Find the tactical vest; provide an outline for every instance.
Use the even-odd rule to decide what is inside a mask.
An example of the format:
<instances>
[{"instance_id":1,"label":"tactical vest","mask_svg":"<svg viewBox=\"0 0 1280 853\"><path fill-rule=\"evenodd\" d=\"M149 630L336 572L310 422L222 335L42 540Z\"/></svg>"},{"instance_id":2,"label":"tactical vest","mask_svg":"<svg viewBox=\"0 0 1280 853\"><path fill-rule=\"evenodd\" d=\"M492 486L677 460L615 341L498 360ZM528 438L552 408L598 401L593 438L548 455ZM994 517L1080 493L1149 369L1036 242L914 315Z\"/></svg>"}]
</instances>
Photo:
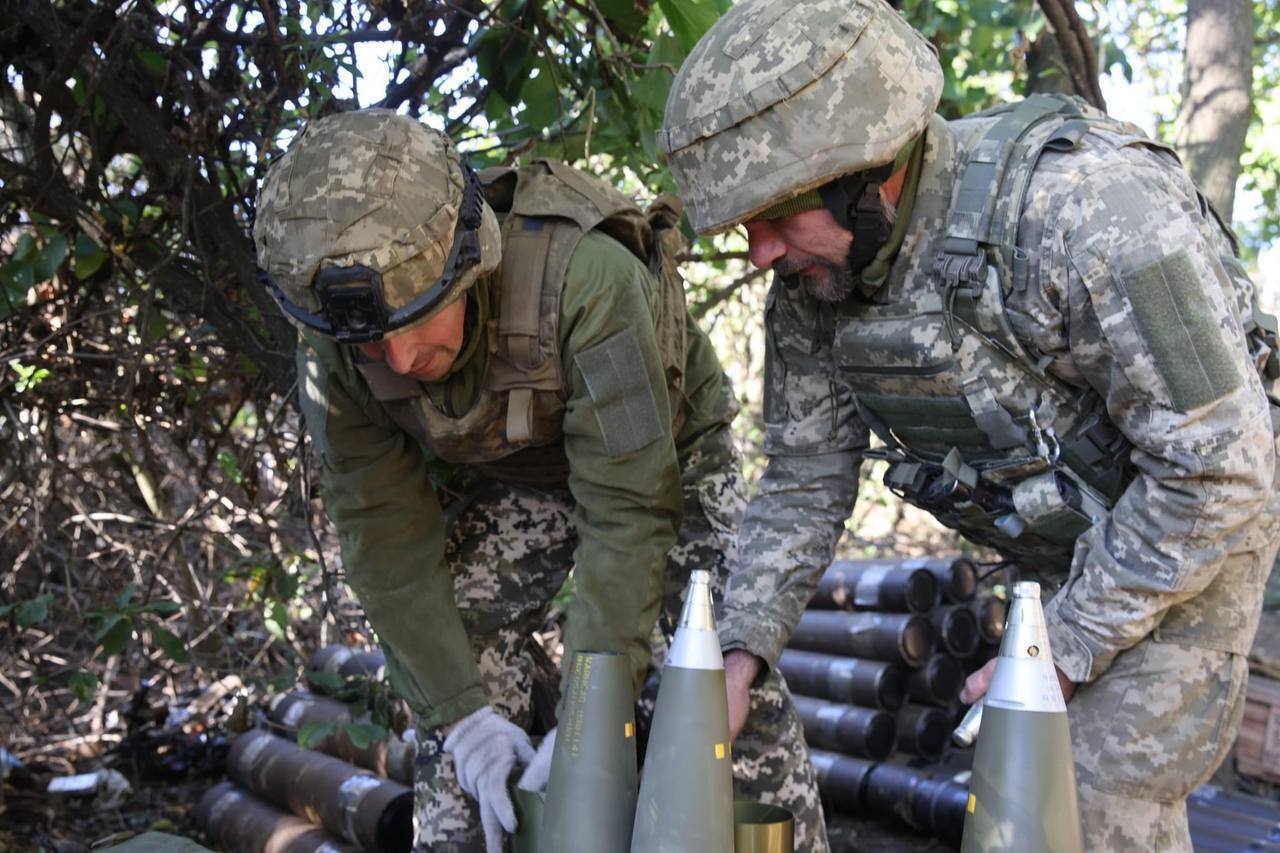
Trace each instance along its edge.
<instances>
[{"instance_id":1,"label":"tactical vest","mask_svg":"<svg viewBox=\"0 0 1280 853\"><path fill-rule=\"evenodd\" d=\"M1018 223L1034 167L1044 150L1070 151L1095 126L1126 137L1122 144L1161 147L1096 111L1083 112L1071 100L1035 95L1021 103L981 113L970 127L988 125L959 168L948 209L917 209L912 215L947 223L942 233L929 233L911 252L935 259L930 276L895 270L883 289L888 302L868 304L849 300L838 308L834 322L833 354L842 379L852 387L862 419L887 447L869 452L891 462L884 479L891 490L977 543L989 545L1011 557L1031 557L1047 571L1066 570L1078 536L1105 516L1134 475L1129 462L1131 444L1109 420L1102 398L1092 389L1072 386L1046 371L1048 359L1035 359L1013 332L1004 305L1020 255L1015 248ZM1273 378L1278 367L1274 332L1268 342L1257 341Z\"/></svg>"},{"instance_id":2,"label":"tactical vest","mask_svg":"<svg viewBox=\"0 0 1280 853\"><path fill-rule=\"evenodd\" d=\"M419 381L395 373L383 362L357 362L371 392L398 425L439 458L449 463L470 465L499 479L536 485L565 485L569 470L563 442L562 423L568 390L560 350L560 302L569 263L583 235L596 229L616 239L652 270L660 282L655 330L667 381L675 432L683 417L683 380L687 347L683 283L674 261L683 241L675 227L682 210L678 200L663 195L645 212L613 188L566 165L540 159L527 167L487 169L480 175L489 205L503 217L503 259L497 274L496 318L489 328L475 333L494 335L476 401L458 418L447 416L431 401Z\"/></svg>"}]
</instances>

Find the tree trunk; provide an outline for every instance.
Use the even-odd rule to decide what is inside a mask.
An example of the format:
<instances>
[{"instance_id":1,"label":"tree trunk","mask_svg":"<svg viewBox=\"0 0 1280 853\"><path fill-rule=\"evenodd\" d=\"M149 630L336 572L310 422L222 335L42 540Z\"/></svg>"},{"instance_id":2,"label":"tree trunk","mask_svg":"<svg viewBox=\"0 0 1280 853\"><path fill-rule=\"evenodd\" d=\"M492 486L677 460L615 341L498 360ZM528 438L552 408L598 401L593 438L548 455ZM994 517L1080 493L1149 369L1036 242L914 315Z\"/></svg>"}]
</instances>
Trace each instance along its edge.
<instances>
[{"instance_id":1,"label":"tree trunk","mask_svg":"<svg viewBox=\"0 0 1280 853\"><path fill-rule=\"evenodd\" d=\"M1189 0L1181 108L1175 145L1195 183L1224 217L1231 219L1236 182L1241 170L1240 161L1252 112L1251 87L1252 65L1253 10L1251 0Z\"/></svg>"},{"instance_id":2,"label":"tree trunk","mask_svg":"<svg viewBox=\"0 0 1280 853\"><path fill-rule=\"evenodd\" d=\"M1029 92L1054 92L1076 94L1096 108L1105 111L1106 106L1099 82L1099 69L1097 52L1085 26L1074 6L1073 0L1036 0L1049 25L1030 47L1028 55Z\"/></svg>"}]
</instances>

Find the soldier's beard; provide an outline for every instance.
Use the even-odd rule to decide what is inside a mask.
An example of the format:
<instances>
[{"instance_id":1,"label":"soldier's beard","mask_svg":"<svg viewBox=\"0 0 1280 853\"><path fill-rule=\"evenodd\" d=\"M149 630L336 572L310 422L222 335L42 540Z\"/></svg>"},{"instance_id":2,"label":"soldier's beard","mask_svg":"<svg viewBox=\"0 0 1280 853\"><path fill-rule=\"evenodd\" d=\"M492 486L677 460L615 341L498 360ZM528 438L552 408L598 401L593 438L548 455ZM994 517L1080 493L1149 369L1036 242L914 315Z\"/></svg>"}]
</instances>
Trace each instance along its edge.
<instances>
[{"instance_id":1,"label":"soldier's beard","mask_svg":"<svg viewBox=\"0 0 1280 853\"><path fill-rule=\"evenodd\" d=\"M798 253L791 251L774 265L774 272L782 277L796 282L815 298L824 302L836 303L844 301L853 291L857 282L848 258L841 264L819 256Z\"/></svg>"}]
</instances>

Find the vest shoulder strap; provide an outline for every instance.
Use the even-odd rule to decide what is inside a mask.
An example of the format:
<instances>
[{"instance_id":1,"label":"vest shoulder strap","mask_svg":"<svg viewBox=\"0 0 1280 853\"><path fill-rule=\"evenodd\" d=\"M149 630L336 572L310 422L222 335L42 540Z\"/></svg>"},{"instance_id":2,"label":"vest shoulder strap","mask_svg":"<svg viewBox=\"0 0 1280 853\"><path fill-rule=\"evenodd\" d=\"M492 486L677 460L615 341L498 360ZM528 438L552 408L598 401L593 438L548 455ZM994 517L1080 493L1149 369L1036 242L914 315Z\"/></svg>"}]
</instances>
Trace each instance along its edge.
<instances>
[{"instance_id":1,"label":"vest shoulder strap","mask_svg":"<svg viewBox=\"0 0 1280 853\"><path fill-rule=\"evenodd\" d=\"M500 288L493 355L485 383L490 390L508 392L508 433L516 437L524 432L531 418L534 391L564 393L565 384L559 351L559 320L561 297L570 260L583 235L595 229L611 235L644 262L651 263L655 245L653 230L640 207L607 183L555 160L539 160L518 169L491 169L481 173L490 205L506 215L503 224L504 250L499 275Z\"/></svg>"}]
</instances>

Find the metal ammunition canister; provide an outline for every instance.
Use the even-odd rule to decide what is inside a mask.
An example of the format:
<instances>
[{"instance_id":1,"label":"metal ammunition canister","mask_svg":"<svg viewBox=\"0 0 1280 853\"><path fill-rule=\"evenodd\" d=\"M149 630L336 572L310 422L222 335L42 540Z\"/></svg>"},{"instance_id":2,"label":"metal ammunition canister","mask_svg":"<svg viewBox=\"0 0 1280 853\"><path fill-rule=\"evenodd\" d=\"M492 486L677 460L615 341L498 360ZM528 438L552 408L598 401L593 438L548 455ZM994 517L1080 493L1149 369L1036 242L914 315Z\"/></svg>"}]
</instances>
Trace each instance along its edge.
<instances>
[{"instance_id":1,"label":"metal ammunition canister","mask_svg":"<svg viewBox=\"0 0 1280 853\"><path fill-rule=\"evenodd\" d=\"M893 715L885 711L841 704L795 694L794 701L804 727L805 742L813 746L871 760L883 760L893 751L895 739L895 721Z\"/></svg>"},{"instance_id":2,"label":"metal ammunition canister","mask_svg":"<svg viewBox=\"0 0 1280 853\"><path fill-rule=\"evenodd\" d=\"M832 563L821 579L810 603L810 607L855 610L926 613L934 606L938 597L938 582L932 573L922 568L908 568L898 565L896 561L856 561L840 560Z\"/></svg>"},{"instance_id":3,"label":"metal ammunition canister","mask_svg":"<svg viewBox=\"0 0 1280 853\"><path fill-rule=\"evenodd\" d=\"M925 666L911 673L908 680L908 695L916 702L946 707L958 697L964 684L965 674L961 664L949 654L936 654L931 656Z\"/></svg>"},{"instance_id":4,"label":"metal ammunition canister","mask_svg":"<svg viewBox=\"0 0 1280 853\"><path fill-rule=\"evenodd\" d=\"M315 823L368 851L399 853L409 850L412 843L412 790L404 785L380 778L338 759L310 750L304 750L287 740L261 729L240 734L233 745L228 760L228 774L238 785L273 803Z\"/></svg>"},{"instance_id":5,"label":"metal ammunition canister","mask_svg":"<svg viewBox=\"0 0 1280 853\"><path fill-rule=\"evenodd\" d=\"M385 740L370 743L364 748L357 747L347 734L343 724L353 722L348 706L342 702L304 690L295 690L276 697L271 706L269 717L285 735L295 739L299 729L306 723L332 723L336 726L334 733L314 744L312 748L410 786L413 784L413 769L416 752L416 742L391 733Z\"/></svg>"},{"instance_id":6,"label":"metal ammunition canister","mask_svg":"<svg viewBox=\"0 0 1280 853\"><path fill-rule=\"evenodd\" d=\"M781 655L779 667L792 690L797 693L852 705L894 711L901 707L906 698L907 674L903 668L893 663L835 656L801 650L785 649Z\"/></svg>"},{"instance_id":7,"label":"metal ammunition canister","mask_svg":"<svg viewBox=\"0 0 1280 853\"><path fill-rule=\"evenodd\" d=\"M225 853L355 853L360 849L335 838L320 827L300 817L280 810L229 782L222 782L207 790L197 805L196 820L205 833L212 838Z\"/></svg>"},{"instance_id":8,"label":"metal ammunition canister","mask_svg":"<svg viewBox=\"0 0 1280 853\"><path fill-rule=\"evenodd\" d=\"M818 611L805 611L792 636L790 645L794 648L840 655L901 663L910 668L922 666L933 651L934 635L932 626L925 617L914 614L891 614L872 612Z\"/></svg>"}]
</instances>

